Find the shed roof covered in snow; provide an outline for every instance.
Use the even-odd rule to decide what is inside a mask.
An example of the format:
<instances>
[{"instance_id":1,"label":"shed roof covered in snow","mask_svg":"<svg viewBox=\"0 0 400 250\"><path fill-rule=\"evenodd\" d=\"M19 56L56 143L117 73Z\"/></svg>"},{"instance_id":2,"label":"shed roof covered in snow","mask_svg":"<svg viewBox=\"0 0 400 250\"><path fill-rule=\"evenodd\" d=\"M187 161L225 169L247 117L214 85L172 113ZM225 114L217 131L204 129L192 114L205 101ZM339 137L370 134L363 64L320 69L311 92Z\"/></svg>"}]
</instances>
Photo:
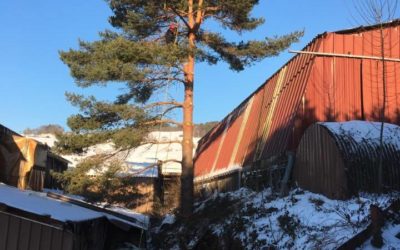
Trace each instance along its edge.
<instances>
[{"instance_id":1,"label":"shed roof covered in snow","mask_svg":"<svg viewBox=\"0 0 400 250\"><path fill-rule=\"evenodd\" d=\"M52 193L41 193L32 191L22 190L0 183L0 249L64 249L68 250L77 249L109 249L114 243L119 244L125 241L142 246L145 241L145 237L143 231L147 230L147 217L134 214L124 210L115 211L91 205L87 203Z\"/></svg>"},{"instance_id":2,"label":"shed roof covered in snow","mask_svg":"<svg viewBox=\"0 0 400 250\"><path fill-rule=\"evenodd\" d=\"M294 173L294 178L300 187L334 198L346 198L361 191L374 191L378 190L379 180L380 144L380 137L381 123L376 122L356 121L351 121L347 122L323 122L314 124L307 129L301 141L297 152ZM392 124L384 123L383 136L382 164L383 168L383 188L400 190L400 127Z\"/></svg>"},{"instance_id":3,"label":"shed roof covered in snow","mask_svg":"<svg viewBox=\"0 0 400 250\"><path fill-rule=\"evenodd\" d=\"M49 197L49 194L26 190L20 190L0 182L0 203L24 211L41 216L47 216L54 220L62 222L70 222L85 221L105 217L112 221L118 221L125 224L145 229L147 228L147 217L133 212L128 213L124 210L114 211L116 210L109 210L94 206L87 203L70 198L68 198L68 201L61 199L56 199ZM124 217L130 217L129 221L125 219L118 218L118 212ZM86 208L77 204L78 202L84 204ZM55 195L61 197L63 195ZM93 210L89 208L93 206Z\"/></svg>"},{"instance_id":4,"label":"shed roof covered in snow","mask_svg":"<svg viewBox=\"0 0 400 250\"><path fill-rule=\"evenodd\" d=\"M20 209L29 212L40 215L46 215L56 220L64 222L69 221L80 221L93 219L102 217L102 214L91 210L74 205L47 197L45 193L24 190L20 190L16 188L0 183L0 203L6 204L8 206Z\"/></svg>"}]
</instances>

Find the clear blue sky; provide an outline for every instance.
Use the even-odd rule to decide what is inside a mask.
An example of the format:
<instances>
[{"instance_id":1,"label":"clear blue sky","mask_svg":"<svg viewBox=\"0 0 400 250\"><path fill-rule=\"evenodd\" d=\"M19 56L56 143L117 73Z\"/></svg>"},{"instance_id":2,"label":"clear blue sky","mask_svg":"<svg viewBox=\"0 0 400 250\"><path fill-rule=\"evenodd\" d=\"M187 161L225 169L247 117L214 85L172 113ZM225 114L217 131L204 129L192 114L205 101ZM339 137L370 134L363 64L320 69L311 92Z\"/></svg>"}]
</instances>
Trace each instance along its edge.
<instances>
[{"instance_id":1,"label":"clear blue sky","mask_svg":"<svg viewBox=\"0 0 400 250\"><path fill-rule=\"evenodd\" d=\"M74 81L70 76L68 69L59 59L58 51L77 47L78 38L89 41L98 39L98 32L110 27L107 21L110 11L104 0L71 0L67 1L55 0L42 0L36 1L20 0L0 1L0 25L1 29L0 44L0 123L17 131L51 123L66 126L66 118L77 111L65 99L65 91L96 95L108 99L119 91L117 87L110 90L103 88L92 88L83 90L75 86ZM266 24L252 33L244 33L242 38L259 38L287 33L296 30L305 30L305 35L299 43L293 45L292 49L300 49L319 33L347 28L361 24L352 17L357 15L351 0L260 0L261 4L254 10L255 15L266 18ZM285 52L278 57L268 59L240 73L230 72L225 64L215 66L197 65L195 88L195 122L203 122L221 119L251 93L293 55ZM181 96L179 88L172 88L172 96ZM235 34L225 33L231 39L239 39Z\"/></svg>"}]
</instances>

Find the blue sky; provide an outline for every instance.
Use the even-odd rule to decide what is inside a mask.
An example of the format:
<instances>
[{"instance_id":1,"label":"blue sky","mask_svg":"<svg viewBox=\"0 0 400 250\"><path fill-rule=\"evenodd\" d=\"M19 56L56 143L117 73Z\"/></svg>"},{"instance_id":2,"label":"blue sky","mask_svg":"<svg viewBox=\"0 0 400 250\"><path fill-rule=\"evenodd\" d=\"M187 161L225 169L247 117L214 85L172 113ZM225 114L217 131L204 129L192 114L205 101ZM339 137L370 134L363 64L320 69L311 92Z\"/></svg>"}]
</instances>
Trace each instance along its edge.
<instances>
[{"instance_id":1,"label":"blue sky","mask_svg":"<svg viewBox=\"0 0 400 250\"><path fill-rule=\"evenodd\" d=\"M58 51L77 47L78 38L89 42L98 39L98 32L110 27L107 21L110 11L104 0L71 0L67 1L51 0L30 1L26 0L13 0L11 1L0 1L0 25L1 29L0 50L0 122L5 125L19 132L28 127L32 128L51 123L66 126L66 119L70 115L78 111L65 100L65 91L87 94L93 94L107 99L116 94L123 85L115 86L111 89L97 87L82 90L76 87L67 67L59 59ZM263 38L267 36L281 35L296 30L305 30L305 34L299 43L293 45L291 49L300 49L319 33L357 26L362 23L354 18L357 14L353 7L353 1L349 0L261 0L254 12L255 16L263 16L266 20L266 24L251 33L243 33L242 38ZM279 57L269 58L240 73L230 71L224 63L214 66L200 64L196 66L195 95L195 122L202 122L220 120L294 55L284 52ZM171 90L171 96L181 97L181 89L174 86ZM222 30L230 39L240 39L241 37L229 32Z\"/></svg>"}]
</instances>

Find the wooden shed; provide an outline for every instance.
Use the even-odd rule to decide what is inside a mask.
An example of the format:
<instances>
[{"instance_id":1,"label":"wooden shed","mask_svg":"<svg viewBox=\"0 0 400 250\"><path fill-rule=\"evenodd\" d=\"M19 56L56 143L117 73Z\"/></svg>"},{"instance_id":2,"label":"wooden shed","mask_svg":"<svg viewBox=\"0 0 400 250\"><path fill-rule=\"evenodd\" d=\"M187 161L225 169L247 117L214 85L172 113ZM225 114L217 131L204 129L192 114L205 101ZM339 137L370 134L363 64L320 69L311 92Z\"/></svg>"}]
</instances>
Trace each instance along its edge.
<instances>
[{"instance_id":1,"label":"wooden shed","mask_svg":"<svg viewBox=\"0 0 400 250\"><path fill-rule=\"evenodd\" d=\"M0 181L10 185L15 186L21 189L30 189L39 191L45 188L61 188L55 179L50 174L51 171L62 172L68 168L69 161L53 153L47 145L30 138L25 137L5 127L0 124Z\"/></svg>"},{"instance_id":2,"label":"wooden shed","mask_svg":"<svg viewBox=\"0 0 400 250\"><path fill-rule=\"evenodd\" d=\"M361 191L373 192L378 189L378 178L380 143L380 133L381 123L376 122L356 121L348 122L324 122L311 125L306 131L300 142L296 157L296 161L293 174L295 183L300 187L316 193L320 193L330 198L345 199ZM396 125L384 123L383 166L383 188L387 190L400 190L400 127Z\"/></svg>"}]
</instances>

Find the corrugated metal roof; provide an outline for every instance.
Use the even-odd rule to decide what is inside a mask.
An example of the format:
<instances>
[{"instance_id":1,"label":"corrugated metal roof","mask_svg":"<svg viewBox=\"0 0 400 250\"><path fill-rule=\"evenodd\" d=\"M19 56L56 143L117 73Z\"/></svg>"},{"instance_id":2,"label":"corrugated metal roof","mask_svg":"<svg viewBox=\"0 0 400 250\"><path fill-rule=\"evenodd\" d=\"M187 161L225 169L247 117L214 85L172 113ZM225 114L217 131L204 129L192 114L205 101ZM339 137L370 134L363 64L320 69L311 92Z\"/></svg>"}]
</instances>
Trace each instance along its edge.
<instances>
[{"instance_id":1,"label":"corrugated metal roof","mask_svg":"<svg viewBox=\"0 0 400 250\"><path fill-rule=\"evenodd\" d=\"M234 110L204 137L200 140L195 159L195 176L209 174L216 170L227 169L232 165L249 166L261 159L265 159L275 155L283 154L287 150L295 150L305 130L309 125L319 121L344 121L358 119L373 120L379 120L379 111L382 104L382 63L376 60L364 59L325 57L318 57L311 55L297 54ZM361 55L379 56L380 48L377 25L320 34L302 50L309 51ZM386 120L395 123L400 123L400 86L396 85L400 67L399 63L387 62L387 115ZM397 20L383 25L385 37L385 57L400 58L400 34L399 29L400 21Z\"/></svg>"},{"instance_id":2,"label":"corrugated metal roof","mask_svg":"<svg viewBox=\"0 0 400 250\"><path fill-rule=\"evenodd\" d=\"M1 124L0 125L0 135L3 135L8 134L21 136L21 135L12 130Z\"/></svg>"}]
</instances>

